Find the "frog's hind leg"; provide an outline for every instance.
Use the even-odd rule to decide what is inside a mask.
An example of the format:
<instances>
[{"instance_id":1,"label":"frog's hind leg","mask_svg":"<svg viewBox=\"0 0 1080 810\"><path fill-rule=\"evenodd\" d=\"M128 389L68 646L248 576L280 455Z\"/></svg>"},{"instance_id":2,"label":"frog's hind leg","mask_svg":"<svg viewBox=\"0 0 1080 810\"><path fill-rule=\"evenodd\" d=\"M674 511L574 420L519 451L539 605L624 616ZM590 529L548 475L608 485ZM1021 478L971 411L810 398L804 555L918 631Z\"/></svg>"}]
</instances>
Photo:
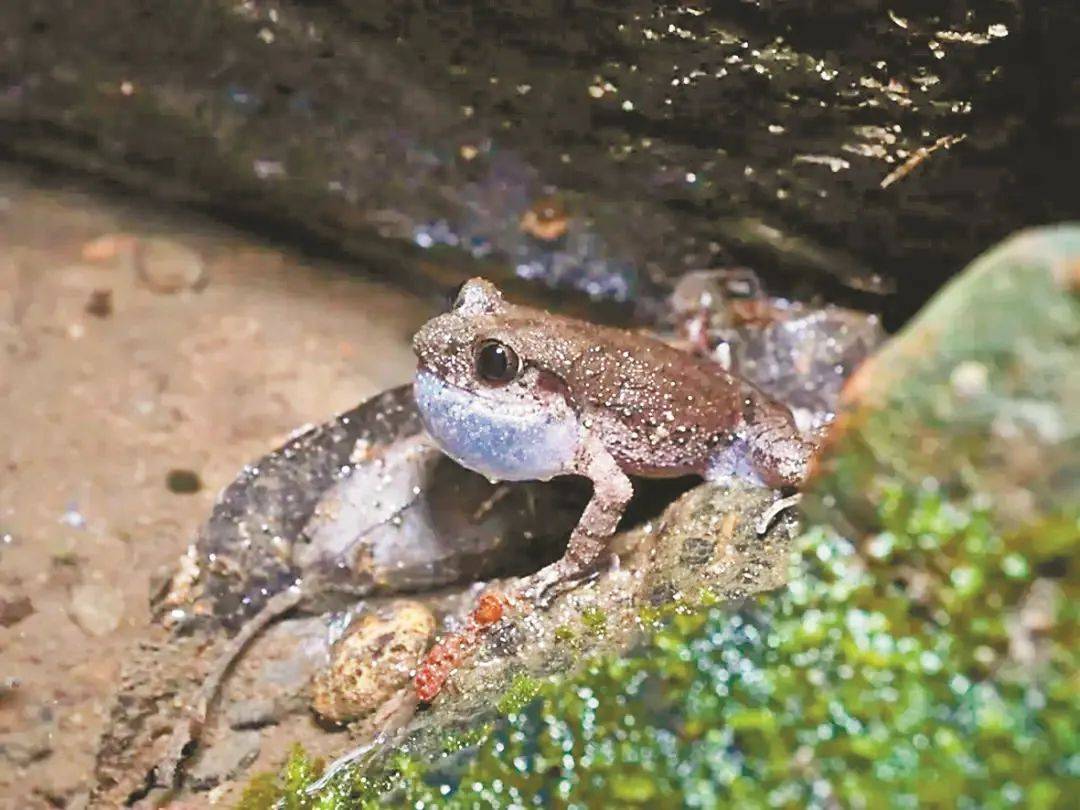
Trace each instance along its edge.
<instances>
[{"instance_id":1,"label":"frog's hind leg","mask_svg":"<svg viewBox=\"0 0 1080 810\"><path fill-rule=\"evenodd\" d=\"M633 493L633 488L630 480L609 452L597 441L588 441L581 450L577 472L593 481L593 494L572 533L565 552L559 560L542 569L525 582L525 594L535 602L546 602L593 570L607 548L609 539L613 535Z\"/></svg>"}]
</instances>

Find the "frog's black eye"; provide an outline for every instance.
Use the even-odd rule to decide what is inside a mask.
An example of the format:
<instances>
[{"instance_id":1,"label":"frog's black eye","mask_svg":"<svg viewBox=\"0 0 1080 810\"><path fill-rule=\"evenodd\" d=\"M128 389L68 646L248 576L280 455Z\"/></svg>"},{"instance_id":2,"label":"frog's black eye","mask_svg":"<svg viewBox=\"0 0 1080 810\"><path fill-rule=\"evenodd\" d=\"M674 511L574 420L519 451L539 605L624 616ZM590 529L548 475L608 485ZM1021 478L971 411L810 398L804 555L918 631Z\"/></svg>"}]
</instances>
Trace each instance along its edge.
<instances>
[{"instance_id":1,"label":"frog's black eye","mask_svg":"<svg viewBox=\"0 0 1080 810\"><path fill-rule=\"evenodd\" d=\"M487 382L497 384L505 384L514 379L519 373L521 366L518 356L510 347L496 340L484 340L477 347L475 354L475 366L478 377Z\"/></svg>"}]
</instances>

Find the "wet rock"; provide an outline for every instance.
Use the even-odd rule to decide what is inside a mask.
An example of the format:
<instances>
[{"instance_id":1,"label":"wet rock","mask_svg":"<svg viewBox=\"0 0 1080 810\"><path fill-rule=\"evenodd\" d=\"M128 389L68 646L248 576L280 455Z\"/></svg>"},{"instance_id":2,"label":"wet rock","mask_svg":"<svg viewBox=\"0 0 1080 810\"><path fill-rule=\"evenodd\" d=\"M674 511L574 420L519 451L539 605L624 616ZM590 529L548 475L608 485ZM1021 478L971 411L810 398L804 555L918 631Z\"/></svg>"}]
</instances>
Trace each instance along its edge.
<instances>
[{"instance_id":1,"label":"wet rock","mask_svg":"<svg viewBox=\"0 0 1080 810\"><path fill-rule=\"evenodd\" d=\"M125 608L123 595L120 590L98 583L84 583L73 588L69 605L69 612L72 618L84 631L93 636L104 636L113 632L119 627Z\"/></svg>"},{"instance_id":2,"label":"wet rock","mask_svg":"<svg viewBox=\"0 0 1080 810\"><path fill-rule=\"evenodd\" d=\"M327 618L322 615L282 621L267 630L254 645L250 653L239 666L253 670L253 691L250 696L260 700L271 696L280 704L293 700L305 693L314 672L325 664L329 650Z\"/></svg>"},{"instance_id":3,"label":"wet rock","mask_svg":"<svg viewBox=\"0 0 1080 810\"><path fill-rule=\"evenodd\" d=\"M1015 531L1036 530L1040 538L1075 536L1075 511L1080 501L1080 430L1080 291L1076 281L1080 258L1080 226L1063 226L1023 232L982 256L937 296L903 331L860 369L844 392L843 411L818 466L817 481L806 508L864 530L875 528L878 510L899 486L931 486L955 498L988 504L998 521Z\"/></svg>"},{"instance_id":4,"label":"wet rock","mask_svg":"<svg viewBox=\"0 0 1080 810\"><path fill-rule=\"evenodd\" d=\"M225 726L232 729L253 729L281 723L297 715L308 719L312 679L326 668L330 646L329 640L333 625L332 616L307 616L279 621L254 640L237 664L222 697L222 715Z\"/></svg>"},{"instance_id":5,"label":"wet rock","mask_svg":"<svg viewBox=\"0 0 1080 810\"><path fill-rule=\"evenodd\" d=\"M365 752L362 767L384 785L380 775L403 751L416 762L437 769L436 783L454 784L450 772L463 767L463 757L450 753L467 751L490 733L494 721L522 710L537 693L541 678L583 673L585 663L634 657L649 660L650 649L635 651L663 610L692 616L704 604L725 604L783 584L788 572L791 525L786 516L775 522L766 536L757 535L756 525L775 497L770 491L739 486L729 489L707 483L686 493L653 521L612 538L620 562L600 571L594 578L556 596L548 608L537 610L506 600L486 623L477 648L468 647L460 658L454 653L455 667L441 690L436 688L426 708L415 712L415 692L403 689L380 707L379 715L395 719L360 730L347 747ZM475 589L458 598L439 602L451 611L445 620L448 631L461 627L461 616L477 605ZM380 806L400 806L396 796L379 796L377 790L366 797ZM515 584L492 582L484 592L491 597ZM686 567L680 560L688 546L697 554L694 567ZM707 546L713 550L706 559L700 552ZM375 737L371 747L361 744Z\"/></svg>"},{"instance_id":6,"label":"wet rock","mask_svg":"<svg viewBox=\"0 0 1080 810\"><path fill-rule=\"evenodd\" d=\"M24 595L13 595L0 592L0 627L11 627L34 613L34 608L30 598Z\"/></svg>"},{"instance_id":7,"label":"wet rock","mask_svg":"<svg viewBox=\"0 0 1080 810\"><path fill-rule=\"evenodd\" d=\"M634 294L652 280L668 281L687 268L734 260L781 268L794 278L834 276L853 287L880 289L894 279L911 307L977 249L1025 221L1050 221L1075 212L1076 156L1057 146L1075 142L1078 126L1070 107L1077 72L1073 37L1079 17L1073 1L963 0L949 4L858 5L755 2L678 7L639 0L613 5L598 15L590 5L516 4L493 14L461 14L456 7L388 2L317 4L279 0L270 11L235 13L232 1L204 0L145 19L125 0L72 5L61 24L43 23L39 5L7 2L0 7L0 30L12 33L2 70L13 101L0 108L5 155L114 181L124 188L212 210L248 226L345 249L410 286L448 271L446 261L402 261L407 245L496 259L491 265L604 294ZM550 242L519 227L523 215L554 188L577 195L585 224ZM717 110L739 111L741 126L716 126ZM558 232L542 212L540 237Z\"/></svg>"},{"instance_id":8,"label":"wet rock","mask_svg":"<svg viewBox=\"0 0 1080 810\"><path fill-rule=\"evenodd\" d=\"M744 268L691 272L681 279L670 298L670 324L692 351L707 355L726 368L736 372L791 409L801 430L814 433L833 421L842 387L854 370L883 342L885 336L878 316L832 305L816 305L768 295L756 273Z\"/></svg>"},{"instance_id":9,"label":"wet rock","mask_svg":"<svg viewBox=\"0 0 1080 810\"><path fill-rule=\"evenodd\" d=\"M178 242L163 237L151 237L138 240L135 250L135 265L138 276L145 284L155 291L168 294L186 290L198 289L206 283L206 267L203 259L196 251Z\"/></svg>"},{"instance_id":10,"label":"wet rock","mask_svg":"<svg viewBox=\"0 0 1080 810\"><path fill-rule=\"evenodd\" d=\"M365 715L375 710L408 681L412 672L429 646L435 631L435 618L425 606L413 601L401 601L385 606L379 611L358 616L334 646L329 667L314 680L312 707L319 715L332 722L343 723Z\"/></svg>"},{"instance_id":11,"label":"wet rock","mask_svg":"<svg viewBox=\"0 0 1080 810\"><path fill-rule=\"evenodd\" d=\"M205 750L190 771L191 785L197 790L205 790L236 776L255 760L260 750L260 733L256 731L237 731L229 734Z\"/></svg>"},{"instance_id":12,"label":"wet rock","mask_svg":"<svg viewBox=\"0 0 1080 810\"><path fill-rule=\"evenodd\" d=\"M782 517L765 536L758 537L755 527L760 515L774 499L770 491L739 486L731 489L705 484L682 495L658 520L614 538L621 561L592 579L557 597L546 610L511 609L493 626L475 655L466 656L427 711L417 714L400 733L397 743L420 758L440 756L448 735L474 733L498 714L498 706L521 685L549 675L575 672L583 662L627 654L643 639L643 616L662 608L682 604L688 611L701 604L740 600L751 594L779 587L787 578L791 525ZM696 552L711 544L713 554L692 568L680 560L688 546ZM374 759L378 763L393 752L385 747Z\"/></svg>"},{"instance_id":13,"label":"wet rock","mask_svg":"<svg viewBox=\"0 0 1080 810\"><path fill-rule=\"evenodd\" d=\"M48 757L52 752L51 727L23 733L9 733L0 735L0 758L15 767L25 767Z\"/></svg>"},{"instance_id":14,"label":"wet rock","mask_svg":"<svg viewBox=\"0 0 1080 810\"><path fill-rule=\"evenodd\" d=\"M230 727L237 730L259 728L276 723L282 715L282 709L280 703L274 699L260 698L232 702L226 709L226 719Z\"/></svg>"}]
</instances>

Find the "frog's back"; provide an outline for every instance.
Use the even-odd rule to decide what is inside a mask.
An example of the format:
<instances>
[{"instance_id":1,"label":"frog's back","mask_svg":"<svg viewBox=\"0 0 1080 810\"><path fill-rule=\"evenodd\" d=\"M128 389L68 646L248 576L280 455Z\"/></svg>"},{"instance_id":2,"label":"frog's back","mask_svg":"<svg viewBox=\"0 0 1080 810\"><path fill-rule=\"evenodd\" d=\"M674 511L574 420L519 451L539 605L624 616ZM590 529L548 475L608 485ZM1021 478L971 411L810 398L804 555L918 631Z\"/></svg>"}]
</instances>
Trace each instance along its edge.
<instances>
[{"instance_id":1,"label":"frog's back","mask_svg":"<svg viewBox=\"0 0 1080 810\"><path fill-rule=\"evenodd\" d=\"M526 357L551 374L551 384L566 386L563 392L587 430L594 432L626 473L651 477L670 477L691 474L706 476L748 478L776 487L797 485L804 474L809 448L798 434L789 410L746 381L712 361L672 347L656 338L642 333L603 327L522 307L513 307L503 314L503 325L517 340Z\"/></svg>"},{"instance_id":2,"label":"frog's back","mask_svg":"<svg viewBox=\"0 0 1080 810\"><path fill-rule=\"evenodd\" d=\"M568 384L580 413L603 423L604 442L625 471L634 474L653 476L705 474L713 450L731 439L742 422L744 402L751 394L740 381L709 361L679 351L646 336L603 330L569 370Z\"/></svg>"}]
</instances>

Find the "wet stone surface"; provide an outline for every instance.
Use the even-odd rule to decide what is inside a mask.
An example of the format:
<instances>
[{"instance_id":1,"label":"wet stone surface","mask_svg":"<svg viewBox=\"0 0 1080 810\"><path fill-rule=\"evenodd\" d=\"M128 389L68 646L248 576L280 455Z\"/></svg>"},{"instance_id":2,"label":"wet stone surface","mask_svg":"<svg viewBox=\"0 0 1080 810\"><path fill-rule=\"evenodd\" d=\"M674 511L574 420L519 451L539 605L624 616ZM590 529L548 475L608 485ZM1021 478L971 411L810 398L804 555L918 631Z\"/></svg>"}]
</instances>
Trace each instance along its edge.
<instances>
[{"instance_id":1,"label":"wet stone surface","mask_svg":"<svg viewBox=\"0 0 1080 810\"><path fill-rule=\"evenodd\" d=\"M648 302L690 269L735 264L757 265L786 286L830 284L839 289L899 292L888 307L905 316L980 249L1025 224L1074 216L1077 120L1068 111L1079 70L1071 36L1079 13L1071 0L1032 4L1009 0L966 0L945 6L905 0L892 4L804 4L758 0L700 8L639 1L598 7L524 3L446 7L393 2L236 4L204 0L151 15L124 0L74 5L59 17L46 0L0 8L4 86L0 98L1 156L104 178L128 189L196 205L248 226L368 260L384 274L431 288L477 272L567 286L595 296ZM440 261L414 263L424 251Z\"/></svg>"},{"instance_id":2,"label":"wet stone surface","mask_svg":"<svg viewBox=\"0 0 1080 810\"><path fill-rule=\"evenodd\" d=\"M787 578L792 524L780 519L765 536L757 535L754 524L773 499L767 490L720 488L705 484L685 494L656 521L615 538L621 564L559 598L545 610L518 615L512 610L486 637L474 663L468 663L455 673L431 706L420 712L394 736L394 745L379 748L365 759L365 767L376 773L398 750L422 760L439 761L439 771L454 770L469 760L466 753L456 762L445 759L447 740L457 733L474 733L505 714L516 687L554 675L572 675L591 660L631 653L645 635L650 610L682 605L691 613L704 603L736 605L748 596L781 587ZM708 556L700 554L706 542L714 551Z\"/></svg>"}]
</instances>

